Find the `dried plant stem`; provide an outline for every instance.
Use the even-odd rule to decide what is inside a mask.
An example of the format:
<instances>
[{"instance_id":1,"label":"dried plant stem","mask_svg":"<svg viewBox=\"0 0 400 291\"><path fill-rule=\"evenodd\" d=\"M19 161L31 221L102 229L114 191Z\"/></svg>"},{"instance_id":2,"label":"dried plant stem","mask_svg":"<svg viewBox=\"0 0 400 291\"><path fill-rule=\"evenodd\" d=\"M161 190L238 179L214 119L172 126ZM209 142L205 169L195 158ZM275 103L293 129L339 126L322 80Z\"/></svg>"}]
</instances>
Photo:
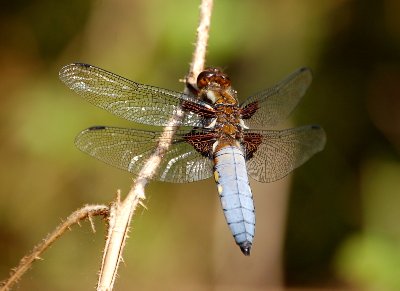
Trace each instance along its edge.
<instances>
[{"instance_id":1,"label":"dried plant stem","mask_svg":"<svg viewBox=\"0 0 400 291\"><path fill-rule=\"evenodd\" d=\"M160 163L162 158L167 151L171 143L174 131L179 120L183 118L184 114L183 110L177 110L174 116L172 116L168 124L165 128L161 140L165 140L165 142L160 143L153 154L145 164L139 175L124 201L120 202L119 197L110 212L109 230L102 261L97 288L98 291L105 291L112 290L115 280L119 264L122 258L122 254L125 244L129 229L130 222L133 214L138 205L145 199L145 194L144 190L149 180L154 174ZM213 0L203 0L200 8L201 12L199 25L197 31L197 39L190 69L187 80L192 85L196 84L197 75L203 70L204 66Z\"/></svg>"},{"instance_id":2,"label":"dried plant stem","mask_svg":"<svg viewBox=\"0 0 400 291\"><path fill-rule=\"evenodd\" d=\"M94 216L102 215L104 217L109 217L109 207L104 205L88 205L84 207L75 211L64 221L38 245L33 249L31 253L22 258L19 265L12 271L9 278L5 281L0 284L0 290L2 291L9 290L21 277L31 266L35 260L39 260L41 255L46 249L75 224L79 224L80 221L87 218L91 221L92 228L95 233L94 225L90 219Z\"/></svg>"},{"instance_id":3,"label":"dried plant stem","mask_svg":"<svg viewBox=\"0 0 400 291\"><path fill-rule=\"evenodd\" d=\"M200 8L200 19L199 24L197 30L197 37L195 45L195 49L193 55L192 61L190 65L190 70L187 79L188 83L195 85L197 76L203 71L205 64L205 58L207 50L207 46L208 42L210 25L211 21L211 17L213 5L213 0L202 0Z\"/></svg>"},{"instance_id":4,"label":"dried plant stem","mask_svg":"<svg viewBox=\"0 0 400 291\"><path fill-rule=\"evenodd\" d=\"M148 182L148 179L152 177L157 169L163 156L168 149L172 138L172 133L176 128L175 124L185 113L180 109L170 121L170 125L165 128L161 138L166 142L160 142L155 151L145 164L134 183L125 200L121 202L119 196L110 209L109 226L108 234L106 242L98 281L97 290L107 291L112 290L115 280L119 264L122 258L122 254L128 234L130 222L133 214L137 207L145 197L144 189Z\"/></svg>"}]
</instances>

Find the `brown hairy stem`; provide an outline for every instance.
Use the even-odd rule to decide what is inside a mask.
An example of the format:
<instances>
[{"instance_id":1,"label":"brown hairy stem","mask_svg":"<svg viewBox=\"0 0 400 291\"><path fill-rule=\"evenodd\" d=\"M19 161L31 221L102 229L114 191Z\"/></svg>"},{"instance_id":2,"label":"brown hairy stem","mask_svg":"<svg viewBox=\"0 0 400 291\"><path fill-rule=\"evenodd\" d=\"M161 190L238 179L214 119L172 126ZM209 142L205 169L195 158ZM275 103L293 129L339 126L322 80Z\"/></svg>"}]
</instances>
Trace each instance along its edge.
<instances>
[{"instance_id":1,"label":"brown hairy stem","mask_svg":"<svg viewBox=\"0 0 400 291\"><path fill-rule=\"evenodd\" d=\"M22 258L19 265L14 269L12 271L9 278L0 284L0 291L10 290L11 288L31 266L34 261L41 259L40 257L43 252L60 237L69 230L75 224L79 224L80 220L89 219L91 223L93 231L95 232L94 226L91 219L94 216L100 215L104 217L109 217L109 207L104 205L87 205L82 208L75 211L52 232L47 235L47 237L42 240L42 242L35 246L31 253Z\"/></svg>"}]
</instances>

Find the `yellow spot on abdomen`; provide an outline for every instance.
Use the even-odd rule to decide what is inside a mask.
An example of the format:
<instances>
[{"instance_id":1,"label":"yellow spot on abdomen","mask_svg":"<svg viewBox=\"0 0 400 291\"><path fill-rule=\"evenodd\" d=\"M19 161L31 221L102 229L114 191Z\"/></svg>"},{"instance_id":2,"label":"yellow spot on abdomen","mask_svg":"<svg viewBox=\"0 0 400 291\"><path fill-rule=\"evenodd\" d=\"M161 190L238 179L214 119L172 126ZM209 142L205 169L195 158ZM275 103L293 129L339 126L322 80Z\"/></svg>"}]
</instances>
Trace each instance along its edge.
<instances>
[{"instance_id":1,"label":"yellow spot on abdomen","mask_svg":"<svg viewBox=\"0 0 400 291\"><path fill-rule=\"evenodd\" d=\"M218 192L220 194L222 194L223 188L220 184L217 186Z\"/></svg>"},{"instance_id":2,"label":"yellow spot on abdomen","mask_svg":"<svg viewBox=\"0 0 400 291\"><path fill-rule=\"evenodd\" d=\"M219 180L219 175L217 171L214 171L214 178L217 183Z\"/></svg>"}]
</instances>

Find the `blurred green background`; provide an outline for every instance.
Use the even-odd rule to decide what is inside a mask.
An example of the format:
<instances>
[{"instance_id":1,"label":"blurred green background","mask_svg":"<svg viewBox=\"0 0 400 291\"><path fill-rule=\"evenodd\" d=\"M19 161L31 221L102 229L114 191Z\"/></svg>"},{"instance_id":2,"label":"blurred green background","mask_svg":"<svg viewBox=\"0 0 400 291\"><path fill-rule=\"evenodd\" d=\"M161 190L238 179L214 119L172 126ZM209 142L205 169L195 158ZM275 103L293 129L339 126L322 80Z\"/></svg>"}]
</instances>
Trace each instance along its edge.
<instances>
[{"instance_id":1,"label":"blurred green background","mask_svg":"<svg viewBox=\"0 0 400 291\"><path fill-rule=\"evenodd\" d=\"M300 66L307 65L313 69L314 81L288 125L319 123L325 128L328 138L327 148L289 177L271 184L252 183L257 213L257 231L252 256L244 257L232 239L223 217L214 183L211 179L195 183L178 185L153 182L147 189L147 210L140 209L135 217L115 290L277 290L281 289L300 290L400 290L400 38L400 2L396 0L260 1L216 0L213 14L207 64L224 68L230 76L241 99L277 82ZM61 84L57 74L62 65L77 61L93 64L139 82L180 91L184 85L178 81L187 73L195 39L199 1L123 0L99 1L74 1L26 0L2 2L0 13L0 161L0 278L4 278L26 253L71 212L85 204L110 203L118 188L126 193L131 183L131 175L101 163L79 152L73 145L74 136L81 130L92 125L130 126L126 122L90 105ZM88 221L74 228L51 247L18 284L16 290L89 290L94 288L104 242L104 222L96 218L97 233L92 234Z\"/></svg>"}]
</instances>

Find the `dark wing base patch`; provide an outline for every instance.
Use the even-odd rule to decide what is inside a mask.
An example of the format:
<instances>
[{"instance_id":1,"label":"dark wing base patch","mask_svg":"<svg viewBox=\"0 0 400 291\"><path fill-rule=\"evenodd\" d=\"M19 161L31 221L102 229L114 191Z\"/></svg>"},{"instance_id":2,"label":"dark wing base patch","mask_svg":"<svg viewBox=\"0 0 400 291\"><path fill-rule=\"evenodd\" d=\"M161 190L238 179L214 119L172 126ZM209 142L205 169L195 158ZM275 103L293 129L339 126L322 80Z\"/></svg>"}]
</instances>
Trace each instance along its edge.
<instances>
[{"instance_id":1,"label":"dark wing base patch","mask_svg":"<svg viewBox=\"0 0 400 291\"><path fill-rule=\"evenodd\" d=\"M191 145L203 156L208 158L212 158L213 153L212 152L212 147L216 140L216 136L215 133L202 133L194 132L183 136L187 143Z\"/></svg>"},{"instance_id":2,"label":"dark wing base patch","mask_svg":"<svg viewBox=\"0 0 400 291\"><path fill-rule=\"evenodd\" d=\"M257 100L253 102L248 104L243 108L241 110L241 115L242 119L247 119L251 118L256 111L260 108Z\"/></svg>"},{"instance_id":3,"label":"dark wing base patch","mask_svg":"<svg viewBox=\"0 0 400 291\"><path fill-rule=\"evenodd\" d=\"M259 146L262 142L263 141L263 137L261 134L257 133L244 133L244 136L242 144L244 146L245 154L245 159L248 160L253 157L254 154L257 150Z\"/></svg>"}]
</instances>

